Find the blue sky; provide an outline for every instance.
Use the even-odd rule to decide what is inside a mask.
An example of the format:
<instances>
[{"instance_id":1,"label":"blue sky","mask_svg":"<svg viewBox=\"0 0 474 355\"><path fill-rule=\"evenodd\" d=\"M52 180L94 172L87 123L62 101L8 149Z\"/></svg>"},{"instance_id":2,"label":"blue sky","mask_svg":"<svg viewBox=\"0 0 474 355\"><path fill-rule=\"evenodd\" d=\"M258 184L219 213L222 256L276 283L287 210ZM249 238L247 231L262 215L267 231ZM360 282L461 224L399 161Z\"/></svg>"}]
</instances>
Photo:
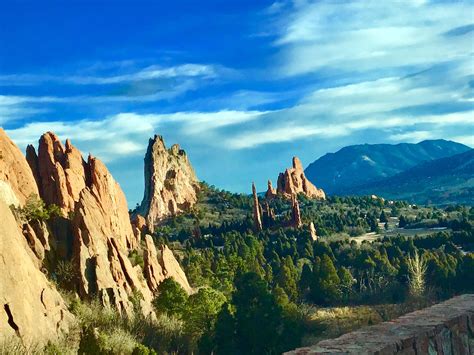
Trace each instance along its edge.
<instances>
[{"instance_id":1,"label":"blue sky","mask_svg":"<svg viewBox=\"0 0 474 355\"><path fill-rule=\"evenodd\" d=\"M395 1L217 1L41 1L11 0L2 2L0 14L0 124L23 150L28 143L35 143L43 132L52 130L63 139L68 138L85 154L90 152L105 162L125 191L131 206L140 201L143 193L143 158L149 138L155 133L163 135L167 144L179 143L187 152L200 179L232 191L249 192L253 180L262 191L268 178L275 180L278 173L291 164L292 155L300 156L305 166L327 152L335 151L348 144L415 142L425 139L450 139L474 146L473 92L474 82L474 1L399 0Z\"/></svg>"}]
</instances>

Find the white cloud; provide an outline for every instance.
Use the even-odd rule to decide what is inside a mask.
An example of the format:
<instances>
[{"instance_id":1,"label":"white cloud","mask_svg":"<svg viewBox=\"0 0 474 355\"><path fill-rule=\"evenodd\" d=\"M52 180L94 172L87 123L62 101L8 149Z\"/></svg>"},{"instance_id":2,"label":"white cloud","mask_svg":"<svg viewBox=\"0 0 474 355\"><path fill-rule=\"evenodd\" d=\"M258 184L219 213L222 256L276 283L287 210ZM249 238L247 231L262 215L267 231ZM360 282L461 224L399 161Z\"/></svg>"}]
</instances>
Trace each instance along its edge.
<instances>
[{"instance_id":1,"label":"white cloud","mask_svg":"<svg viewBox=\"0 0 474 355\"><path fill-rule=\"evenodd\" d=\"M276 25L278 37L274 44L281 48L281 75L297 75L330 69L344 72L377 70L400 67L427 65L456 59L472 52L472 35L446 36L444 33L457 27L468 25L473 22L471 2L430 3L425 1L396 1L360 1L340 2L308 1L289 12L283 13Z\"/></svg>"},{"instance_id":2,"label":"white cloud","mask_svg":"<svg viewBox=\"0 0 474 355\"><path fill-rule=\"evenodd\" d=\"M157 65L153 65L124 74L104 76L96 75L52 75L18 74L0 75L0 84L5 85L31 85L49 82L67 83L81 85L101 85L127 83L148 80L179 78L194 78L209 79L218 77L222 73L228 72L232 70L219 66L202 64L188 63L169 67Z\"/></svg>"}]
</instances>

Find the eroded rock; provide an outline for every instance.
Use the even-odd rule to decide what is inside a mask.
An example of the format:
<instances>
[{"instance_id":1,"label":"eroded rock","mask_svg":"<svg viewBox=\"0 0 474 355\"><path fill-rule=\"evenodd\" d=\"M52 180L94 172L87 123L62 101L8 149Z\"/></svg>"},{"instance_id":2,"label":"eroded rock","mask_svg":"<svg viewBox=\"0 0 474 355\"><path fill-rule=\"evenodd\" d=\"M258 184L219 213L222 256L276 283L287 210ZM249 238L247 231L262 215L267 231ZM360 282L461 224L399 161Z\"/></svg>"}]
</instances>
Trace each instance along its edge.
<instances>
[{"instance_id":1,"label":"eroded rock","mask_svg":"<svg viewBox=\"0 0 474 355\"><path fill-rule=\"evenodd\" d=\"M9 205L23 206L31 195L39 196L39 193L33 174L25 158L19 149L7 135L4 130L0 127L0 199Z\"/></svg>"},{"instance_id":2,"label":"eroded rock","mask_svg":"<svg viewBox=\"0 0 474 355\"><path fill-rule=\"evenodd\" d=\"M297 157L293 157L293 161L292 168L286 169L284 173L280 173L278 178L277 187L277 194L280 194L287 198L291 198L292 195L296 195L301 193L310 198L322 199L323 201L326 197L324 191L321 189L319 189L315 186L306 178L301 162Z\"/></svg>"},{"instance_id":3,"label":"eroded rock","mask_svg":"<svg viewBox=\"0 0 474 355\"><path fill-rule=\"evenodd\" d=\"M169 149L167 149L162 137L155 135L153 139L150 139L149 144L145 158L145 188L144 197L138 211L138 213L145 217L149 229L152 233L157 223L164 218L184 211L188 211L197 201L198 180L185 152L176 144Z\"/></svg>"},{"instance_id":4,"label":"eroded rock","mask_svg":"<svg viewBox=\"0 0 474 355\"><path fill-rule=\"evenodd\" d=\"M64 215L67 216L69 212L74 211L76 201L78 201L80 192L85 188L87 179L87 167L79 150L73 146L67 139L65 147L53 132L47 132L40 137L37 157L33 146L28 146L27 151L27 159L33 173L38 183L41 198L49 205L52 204L59 206Z\"/></svg>"},{"instance_id":5,"label":"eroded rock","mask_svg":"<svg viewBox=\"0 0 474 355\"><path fill-rule=\"evenodd\" d=\"M72 317L59 293L38 268L27 251L29 248L26 244L25 238L21 235L14 217L8 206L0 200L0 216L3 216L0 225L0 283L0 342L12 336L19 336L25 345L38 343L43 344L58 337L60 333L67 330L72 321Z\"/></svg>"}]
</instances>

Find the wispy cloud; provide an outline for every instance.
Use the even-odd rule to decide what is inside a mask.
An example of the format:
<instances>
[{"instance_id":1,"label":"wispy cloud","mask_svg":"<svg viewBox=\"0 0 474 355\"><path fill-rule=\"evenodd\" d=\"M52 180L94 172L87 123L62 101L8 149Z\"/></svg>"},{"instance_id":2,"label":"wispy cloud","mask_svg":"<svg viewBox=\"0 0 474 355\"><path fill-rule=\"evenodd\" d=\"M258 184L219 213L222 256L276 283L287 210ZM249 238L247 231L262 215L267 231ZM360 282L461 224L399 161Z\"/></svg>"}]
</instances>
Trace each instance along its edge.
<instances>
[{"instance_id":1,"label":"wispy cloud","mask_svg":"<svg viewBox=\"0 0 474 355\"><path fill-rule=\"evenodd\" d=\"M178 78L196 78L209 79L218 77L219 73L228 72L232 70L219 66L189 63L168 67L157 65L153 65L124 74L103 76L97 75L47 75L25 74L18 74L0 75L0 85L34 85L49 82L53 82L66 84L87 85L107 85L152 80Z\"/></svg>"},{"instance_id":2,"label":"wispy cloud","mask_svg":"<svg viewBox=\"0 0 474 355\"><path fill-rule=\"evenodd\" d=\"M390 1L386 2L368 1L332 2L309 1L297 3L289 13L283 13L278 20L276 26L277 38L274 44L281 48L281 75L297 75L317 72L322 70L353 71L386 70L390 68L421 66L455 59L466 56L466 52L472 52L472 38L467 31L452 31L456 28L470 29L473 22L471 1L441 2L415 1ZM453 36L445 36L450 30Z\"/></svg>"}]
</instances>

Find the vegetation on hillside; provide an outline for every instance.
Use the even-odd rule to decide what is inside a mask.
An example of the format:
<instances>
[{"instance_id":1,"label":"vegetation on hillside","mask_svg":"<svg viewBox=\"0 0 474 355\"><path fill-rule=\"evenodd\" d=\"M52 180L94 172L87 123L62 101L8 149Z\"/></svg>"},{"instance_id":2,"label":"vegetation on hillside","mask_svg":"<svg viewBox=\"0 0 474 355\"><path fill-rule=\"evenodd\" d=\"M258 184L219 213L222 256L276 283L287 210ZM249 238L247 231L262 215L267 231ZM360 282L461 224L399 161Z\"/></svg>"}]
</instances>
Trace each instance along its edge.
<instances>
[{"instance_id":1,"label":"vegetation on hillside","mask_svg":"<svg viewBox=\"0 0 474 355\"><path fill-rule=\"evenodd\" d=\"M289 227L290 201L275 199L269 205L275 212L275 221L266 221L263 232L253 232L252 201L249 196L228 193L202 183L198 204L189 213L180 215L163 222L153 235L156 244L167 243L177 256L196 292L189 296L172 278L160 284L154 303L157 319L143 318L139 309L139 295L137 295L135 317L129 317L100 306L98 300L80 301L74 294L68 265L58 265L51 275L62 291L77 322L68 337L41 350L49 353L126 354L198 353L203 354L276 354L329 337L336 336L359 327L384 321L459 293L474 291L474 207L451 206L444 209L424 207L370 197L332 197L325 201L317 201L298 196L304 227L296 229ZM308 227L311 221L316 227L319 240L312 240ZM142 256L132 252L129 257L135 265L143 262Z\"/></svg>"}]
</instances>

